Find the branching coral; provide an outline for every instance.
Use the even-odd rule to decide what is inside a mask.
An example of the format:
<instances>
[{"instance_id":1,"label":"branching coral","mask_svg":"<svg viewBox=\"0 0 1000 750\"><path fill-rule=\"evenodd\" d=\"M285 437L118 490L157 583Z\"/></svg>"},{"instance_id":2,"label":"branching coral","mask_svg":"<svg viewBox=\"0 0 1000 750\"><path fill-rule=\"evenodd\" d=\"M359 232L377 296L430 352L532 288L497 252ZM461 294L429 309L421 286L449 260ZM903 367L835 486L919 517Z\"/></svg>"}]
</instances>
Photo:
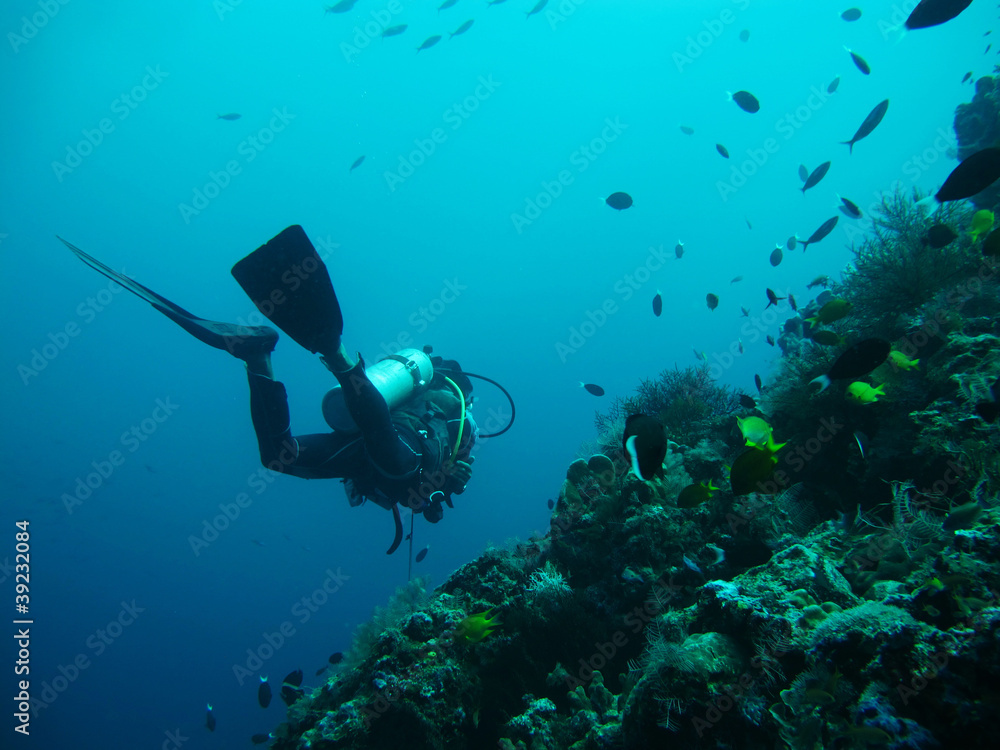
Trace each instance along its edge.
<instances>
[{"instance_id":1,"label":"branching coral","mask_svg":"<svg viewBox=\"0 0 1000 750\"><path fill-rule=\"evenodd\" d=\"M902 190L898 189L894 194L883 196L881 205L872 216L872 227L855 252L854 264L844 274L843 296L853 303L853 316L873 327L880 321L885 325L892 324L898 316L912 312L950 284L975 274L982 261L969 236L961 236L942 248L935 248L925 241L929 228L936 224L944 224L957 231L969 225L971 210L960 203L951 203L941 208L931 217L926 216Z\"/></svg>"},{"instance_id":2,"label":"branching coral","mask_svg":"<svg viewBox=\"0 0 1000 750\"><path fill-rule=\"evenodd\" d=\"M602 450L610 455L620 453L625 418L632 413L640 413L656 417L662 422L669 436L680 443L694 444L705 420L732 413L739 408L739 393L731 387L717 385L711 378L708 365L683 369L665 369L658 376L641 381L633 395L616 398L607 413L594 415Z\"/></svg>"}]
</instances>

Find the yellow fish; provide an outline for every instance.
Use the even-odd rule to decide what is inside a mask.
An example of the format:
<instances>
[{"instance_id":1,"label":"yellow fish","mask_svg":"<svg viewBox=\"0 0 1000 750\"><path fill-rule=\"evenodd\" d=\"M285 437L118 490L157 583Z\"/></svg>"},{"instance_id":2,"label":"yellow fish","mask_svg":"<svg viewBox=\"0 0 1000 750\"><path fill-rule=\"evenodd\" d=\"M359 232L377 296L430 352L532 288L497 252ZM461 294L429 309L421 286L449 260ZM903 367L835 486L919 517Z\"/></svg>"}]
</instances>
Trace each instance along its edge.
<instances>
[{"instance_id":1,"label":"yellow fish","mask_svg":"<svg viewBox=\"0 0 1000 750\"><path fill-rule=\"evenodd\" d=\"M887 358L895 368L907 371L915 369L918 367L919 359L915 359L911 360L902 353L897 351L891 351Z\"/></svg>"},{"instance_id":2,"label":"yellow fish","mask_svg":"<svg viewBox=\"0 0 1000 750\"><path fill-rule=\"evenodd\" d=\"M842 298L834 298L826 303L814 316L805 320L814 326L831 323L843 318L849 314L853 304Z\"/></svg>"},{"instance_id":3,"label":"yellow fish","mask_svg":"<svg viewBox=\"0 0 1000 750\"><path fill-rule=\"evenodd\" d=\"M969 232L972 238L973 242L978 241L980 236L986 234L992 229L994 222L994 215L992 211L984 209L977 212L973 215Z\"/></svg>"},{"instance_id":4,"label":"yellow fish","mask_svg":"<svg viewBox=\"0 0 1000 750\"><path fill-rule=\"evenodd\" d=\"M747 445L754 447L762 446L767 444L772 435L773 429L764 419L755 416L751 416L746 418L737 417L738 426L745 440Z\"/></svg>"},{"instance_id":5,"label":"yellow fish","mask_svg":"<svg viewBox=\"0 0 1000 750\"><path fill-rule=\"evenodd\" d=\"M879 401L878 396L885 395L882 384L874 388L868 384L863 382L858 381L850 384L847 389L847 396L861 404L869 404Z\"/></svg>"}]
</instances>

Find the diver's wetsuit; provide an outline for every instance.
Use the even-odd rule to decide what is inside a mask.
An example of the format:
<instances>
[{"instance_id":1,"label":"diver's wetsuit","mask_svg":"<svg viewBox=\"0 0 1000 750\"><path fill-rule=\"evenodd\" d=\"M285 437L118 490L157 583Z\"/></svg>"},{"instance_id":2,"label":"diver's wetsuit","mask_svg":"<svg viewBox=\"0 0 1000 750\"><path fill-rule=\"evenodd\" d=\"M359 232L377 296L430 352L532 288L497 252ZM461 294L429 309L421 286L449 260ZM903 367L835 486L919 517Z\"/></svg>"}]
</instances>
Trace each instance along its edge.
<instances>
[{"instance_id":1,"label":"diver's wetsuit","mask_svg":"<svg viewBox=\"0 0 1000 750\"><path fill-rule=\"evenodd\" d=\"M345 478L376 489L385 497L370 496L384 508L401 501L417 511L432 491L440 490L447 497L463 488L454 486L440 470L451 454L443 451L441 441L428 439L402 421L394 421L382 395L364 374L363 363L359 362L348 372L334 373L340 383L349 412L361 433L329 433L292 436L286 390L283 384L264 375L248 372L251 395L251 414L258 441L262 465L274 471L304 478ZM468 413L456 460L467 461L479 430ZM447 423L447 441L444 445L453 446L458 436L458 418Z\"/></svg>"}]
</instances>

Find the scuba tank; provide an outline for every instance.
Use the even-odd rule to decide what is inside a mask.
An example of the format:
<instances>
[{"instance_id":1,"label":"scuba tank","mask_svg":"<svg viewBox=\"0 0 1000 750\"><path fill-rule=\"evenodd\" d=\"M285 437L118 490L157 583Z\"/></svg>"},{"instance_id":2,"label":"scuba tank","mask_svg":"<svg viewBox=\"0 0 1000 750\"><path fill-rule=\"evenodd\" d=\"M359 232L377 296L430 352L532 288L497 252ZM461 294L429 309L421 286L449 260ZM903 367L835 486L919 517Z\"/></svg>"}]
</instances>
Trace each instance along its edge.
<instances>
[{"instance_id":1,"label":"scuba tank","mask_svg":"<svg viewBox=\"0 0 1000 750\"><path fill-rule=\"evenodd\" d=\"M365 375L382 395L390 411L409 399L413 395L427 387L433 375L433 367L427 354L417 349L409 348L388 356L365 370ZM357 432L358 428L348 410L339 384L326 393L322 401L322 412L325 420L332 429L339 432Z\"/></svg>"}]
</instances>

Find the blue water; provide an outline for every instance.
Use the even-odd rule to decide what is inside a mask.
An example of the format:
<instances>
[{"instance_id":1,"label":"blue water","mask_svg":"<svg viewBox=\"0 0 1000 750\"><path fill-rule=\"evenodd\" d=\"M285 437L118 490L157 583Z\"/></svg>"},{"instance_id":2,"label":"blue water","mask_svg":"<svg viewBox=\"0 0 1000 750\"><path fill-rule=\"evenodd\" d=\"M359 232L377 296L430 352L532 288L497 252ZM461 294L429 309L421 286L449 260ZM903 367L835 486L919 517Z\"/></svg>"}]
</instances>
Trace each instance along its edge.
<instances>
[{"instance_id":1,"label":"blue water","mask_svg":"<svg viewBox=\"0 0 1000 750\"><path fill-rule=\"evenodd\" d=\"M387 558L391 517L378 507L349 508L340 483L268 475L259 468L242 364L200 343L72 257L56 234L205 318L251 321L256 312L228 272L233 263L288 225L301 223L325 256L346 318L345 343L372 362L403 344L424 345L506 385L518 404L517 423L508 434L480 447L470 489L435 527L417 518L414 550L431 544L431 554L415 569L436 584L486 547L547 529L547 507L582 442L594 437L593 413L665 367L697 365L692 349L705 352L719 381L750 390L781 353L764 342L788 314L762 319L765 286L808 302L807 281L843 270L866 225L842 217L834 235L772 268L767 257L794 232L804 238L836 212L838 192L867 209L884 190L935 191L957 162L948 157L954 107L973 95L963 73L988 74L995 54L983 55L995 8L982 0L944 27L901 35L894 29L912 3L868 3L856 24L839 19L847 3L568 0L526 20L530 0L512 0L493 8L468 0L438 14L435 2L362 0L347 14L324 14L322 3L14 1L0 9L4 161L0 206L4 336L4 488L0 551L3 613L13 613L16 520L30 520L30 694L39 701L27 739L15 734L9 701L1 747L242 747L283 720L280 698L263 712L256 703L256 671L277 682L297 667L316 685L315 671L407 576L406 548ZM276 376L288 386L295 433L324 430L318 403L333 378L285 336L274 354ZM283 625L295 631L242 685L234 669ZM873 106L886 97L892 101L884 122L849 155L844 145ZM206 547L192 548L191 538L227 508L236 518ZM300 600L323 585L332 570L340 587L306 619ZM834 162L824 181L802 196L797 170ZM496 390L477 382L479 418L507 403ZM724 94L744 88L760 98L760 113L744 114ZM611 192L628 191L636 203L620 214L602 203ZM3 689L15 696L14 648L7 646ZM367 39L364 34L400 22L410 26L400 37ZM866 58L873 72L865 78L851 63L845 44ZM205 704L212 702L219 725L213 735L203 727ZM580 380L604 386L601 400L577 387ZM440 32L442 43L416 54L420 41ZM664 315L655 319L649 304L660 289ZM476 19L468 33L447 39L467 17ZM714 313L704 303L709 291L722 299ZM90 474L96 489L77 491ZM748 307L760 325L739 316Z\"/></svg>"}]
</instances>

